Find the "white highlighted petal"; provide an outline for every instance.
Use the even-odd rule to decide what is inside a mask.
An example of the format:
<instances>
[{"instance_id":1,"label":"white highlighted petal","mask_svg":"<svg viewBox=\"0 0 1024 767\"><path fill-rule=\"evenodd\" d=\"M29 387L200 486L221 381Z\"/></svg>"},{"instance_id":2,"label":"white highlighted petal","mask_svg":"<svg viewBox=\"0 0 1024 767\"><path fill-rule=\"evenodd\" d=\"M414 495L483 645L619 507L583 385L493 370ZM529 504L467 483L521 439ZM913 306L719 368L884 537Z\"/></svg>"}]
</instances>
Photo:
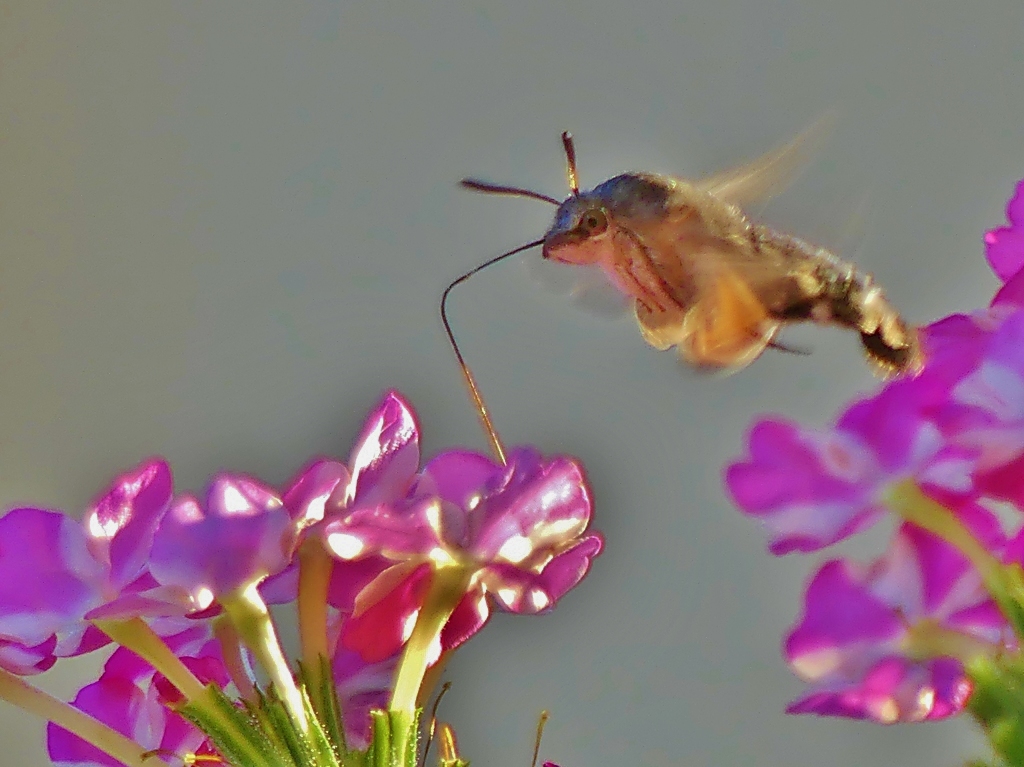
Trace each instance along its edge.
<instances>
[{"instance_id":1,"label":"white highlighted petal","mask_svg":"<svg viewBox=\"0 0 1024 767\"><path fill-rule=\"evenodd\" d=\"M447 567L457 565L458 561L449 550L445 549L443 546L435 545L427 554L427 558L433 563L439 567Z\"/></svg>"},{"instance_id":2,"label":"white highlighted petal","mask_svg":"<svg viewBox=\"0 0 1024 767\"><path fill-rule=\"evenodd\" d=\"M522 561L532 552L533 548L531 540L523 535L516 535L511 537L502 545L497 553L497 557L502 558L511 563L518 563Z\"/></svg>"},{"instance_id":3,"label":"white highlighted petal","mask_svg":"<svg viewBox=\"0 0 1024 767\"><path fill-rule=\"evenodd\" d=\"M506 605L513 605L518 595L518 590L513 588L504 588L498 589L497 594L498 598Z\"/></svg>"},{"instance_id":4,"label":"white highlighted petal","mask_svg":"<svg viewBox=\"0 0 1024 767\"><path fill-rule=\"evenodd\" d=\"M545 528L546 534L550 535L559 536L573 534L583 528L583 520L572 517L568 517L562 519L554 520L547 524Z\"/></svg>"},{"instance_id":5,"label":"white highlighted petal","mask_svg":"<svg viewBox=\"0 0 1024 767\"><path fill-rule=\"evenodd\" d=\"M100 540L107 540L111 538L118 532L121 527L121 519L108 518L106 524L99 522L99 516L95 513L91 513L87 523L89 534L92 538Z\"/></svg>"},{"instance_id":6,"label":"white highlighted petal","mask_svg":"<svg viewBox=\"0 0 1024 767\"><path fill-rule=\"evenodd\" d=\"M201 587L197 588L192 595L193 600L197 605L199 610L204 610L210 607L214 601L214 594L212 590L202 585Z\"/></svg>"},{"instance_id":7,"label":"white highlighted petal","mask_svg":"<svg viewBox=\"0 0 1024 767\"><path fill-rule=\"evenodd\" d=\"M790 666L796 674L806 681L820 679L835 671L840 667L842 660L841 654L836 649L827 649L804 654L790 660Z\"/></svg>"},{"instance_id":8,"label":"white highlighted petal","mask_svg":"<svg viewBox=\"0 0 1024 767\"><path fill-rule=\"evenodd\" d=\"M414 629L420 612L420 608L418 608L408 616L403 624L402 637L402 641L404 642L408 641L411 636Z\"/></svg>"},{"instance_id":9,"label":"white highlighted petal","mask_svg":"<svg viewBox=\"0 0 1024 767\"><path fill-rule=\"evenodd\" d=\"M439 503L435 502L429 505L425 511L425 515L430 528L436 532L440 532L441 526L441 508Z\"/></svg>"},{"instance_id":10,"label":"white highlighted petal","mask_svg":"<svg viewBox=\"0 0 1024 767\"><path fill-rule=\"evenodd\" d=\"M530 600L534 608L539 611L544 609L549 605L551 601L547 594L541 590L534 588L530 594Z\"/></svg>"},{"instance_id":11,"label":"white highlighted petal","mask_svg":"<svg viewBox=\"0 0 1024 767\"><path fill-rule=\"evenodd\" d=\"M326 537L326 544L331 551L342 560L349 560L357 558L365 548L364 542L358 537L348 533L333 532Z\"/></svg>"},{"instance_id":12,"label":"white highlighted petal","mask_svg":"<svg viewBox=\"0 0 1024 767\"><path fill-rule=\"evenodd\" d=\"M223 488L222 495L223 508L227 512L232 514L250 511L250 504L248 500L240 491L236 486L229 484Z\"/></svg>"},{"instance_id":13,"label":"white highlighted petal","mask_svg":"<svg viewBox=\"0 0 1024 767\"><path fill-rule=\"evenodd\" d=\"M917 698L918 711L922 718L927 716L933 709L935 704L936 692L934 687L924 687L919 692Z\"/></svg>"},{"instance_id":14,"label":"white highlighted petal","mask_svg":"<svg viewBox=\"0 0 1024 767\"><path fill-rule=\"evenodd\" d=\"M897 703L890 698L873 707L873 715L880 723L887 724L896 723L899 719L899 708Z\"/></svg>"}]
</instances>

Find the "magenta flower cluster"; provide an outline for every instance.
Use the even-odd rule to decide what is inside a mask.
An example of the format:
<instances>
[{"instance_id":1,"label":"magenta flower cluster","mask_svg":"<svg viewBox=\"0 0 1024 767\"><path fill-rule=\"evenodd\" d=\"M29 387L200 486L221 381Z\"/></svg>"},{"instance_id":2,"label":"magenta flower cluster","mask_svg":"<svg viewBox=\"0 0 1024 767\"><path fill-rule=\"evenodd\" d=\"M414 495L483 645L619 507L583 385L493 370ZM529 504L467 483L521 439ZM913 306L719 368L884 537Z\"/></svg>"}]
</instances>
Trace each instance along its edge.
<instances>
[{"instance_id":1,"label":"magenta flower cluster","mask_svg":"<svg viewBox=\"0 0 1024 767\"><path fill-rule=\"evenodd\" d=\"M789 706L789 712L864 718L886 723L937 719L962 712L972 691L964 665L980 655L996 656L1014 647L1014 633L986 587L982 563L1024 564L1024 268L1024 185L1022 181L1007 208L1008 226L987 233L985 240L989 264L1003 283L988 308L970 314L949 316L923 329L927 365L920 375L891 381L875 395L851 404L828 429L813 429L779 417L756 422L749 435L747 457L727 468L726 483L736 503L765 527L772 553L813 552L841 541L896 512L898 522L888 550L874 562L862 564L839 558L824 563L808 584L802 616L785 641L783 650L794 672L807 682L807 692ZM930 507L952 513L946 535L900 513L895 498L910 488ZM994 512L1013 509L1009 525Z\"/></svg>"},{"instance_id":2,"label":"magenta flower cluster","mask_svg":"<svg viewBox=\"0 0 1024 767\"><path fill-rule=\"evenodd\" d=\"M442 573L459 572L453 606L442 613L443 628L426 664L460 644L485 625L492 607L516 613L545 612L583 578L603 541L590 529L591 501L581 466L569 458L545 458L530 449L513 450L505 466L468 451L446 451L420 467L419 430L412 410L398 394L390 392L369 416L348 461L315 459L282 489L241 474L219 473L201 496L175 493L169 466L160 458L147 461L114 480L78 523L59 511L20 507L0 518L0 669L23 677L44 671L59 659L94 651L144 625L202 685L214 684L243 699L253 694L252 650L233 621L232 604L298 604L298 609L321 614L320 636L312 644L326 650L341 706L348 749L367 745L371 709L387 709L410 630ZM123 646L110 655L99 678L79 691L72 705L156 754L199 755L213 751L204 733L175 711L182 700L182 686ZM54 763L116 765L122 763L53 723L47 740ZM306 634L316 634L317 620L299 619Z\"/></svg>"}]
</instances>

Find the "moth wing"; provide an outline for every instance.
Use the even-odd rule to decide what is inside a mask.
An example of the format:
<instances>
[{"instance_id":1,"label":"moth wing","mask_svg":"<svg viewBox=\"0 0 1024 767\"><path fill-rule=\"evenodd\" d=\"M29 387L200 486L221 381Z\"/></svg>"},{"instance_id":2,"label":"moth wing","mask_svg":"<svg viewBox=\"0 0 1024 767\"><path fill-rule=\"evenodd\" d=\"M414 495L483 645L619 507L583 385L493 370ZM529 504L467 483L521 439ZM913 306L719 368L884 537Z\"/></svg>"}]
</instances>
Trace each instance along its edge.
<instances>
[{"instance_id":1,"label":"moth wing","mask_svg":"<svg viewBox=\"0 0 1024 767\"><path fill-rule=\"evenodd\" d=\"M593 316L605 319L613 319L622 316L628 309L631 303L628 297L610 283L605 273L599 266L593 265L565 264L550 259L532 258L525 261L530 276L533 281L542 285L547 291L563 297L576 307Z\"/></svg>"},{"instance_id":2,"label":"moth wing","mask_svg":"<svg viewBox=\"0 0 1024 767\"><path fill-rule=\"evenodd\" d=\"M653 310L638 300L635 310L641 334L650 345L660 350L676 347L679 355L686 362L697 367L717 369L739 369L749 364L760 355L778 332L781 323L769 316L766 308L739 273L725 265L718 265L711 274L703 275L706 283L696 294L696 299L688 306L666 311Z\"/></svg>"},{"instance_id":3,"label":"moth wing","mask_svg":"<svg viewBox=\"0 0 1024 767\"><path fill-rule=\"evenodd\" d=\"M835 113L827 113L786 144L768 152L747 164L720 172L693 182L695 187L721 200L743 207L758 202L763 202L783 191L795 178L834 127L836 120Z\"/></svg>"},{"instance_id":4,"label":"moth wing","mask_svg":"<svg viewBox=\"0 0 1024 767\"><path fill-rule=\"evenodd\" d=\"M682 359L694 366L718 369L743 367L760 355L778 332L781 323L771 315L762 296L771 292L781 275L786 276L785 266L767 254L755 254L741 242L711 234L689 206L681 206L657 223L631 222L632 230L648 261L671 293L671 302L637 300L635 310L642 337L653 347L662 350L675 346Z\"/></svg>"}]
</instances>

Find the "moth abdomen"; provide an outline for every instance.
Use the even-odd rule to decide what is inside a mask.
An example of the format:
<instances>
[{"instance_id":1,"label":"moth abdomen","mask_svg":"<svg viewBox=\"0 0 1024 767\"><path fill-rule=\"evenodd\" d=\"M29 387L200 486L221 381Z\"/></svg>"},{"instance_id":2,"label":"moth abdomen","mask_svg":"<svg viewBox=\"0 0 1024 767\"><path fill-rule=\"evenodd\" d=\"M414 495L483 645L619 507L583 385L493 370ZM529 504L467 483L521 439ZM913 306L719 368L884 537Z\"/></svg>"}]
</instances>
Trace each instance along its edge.
<instances>
[{"instance_id":1,"label":"moth abdomen","mask_svg":"<svg viewBox=\"0 0 1024 767\"><path fill-rule=\"evenodd\" d=\"M777 284L762 297L772 316L783 322L812 321L854 330L859 334L869 361L883 374L914 373L922 367L923 359L917 332L904 321L869 274L862 273L826 249L814 246L800 239L774 232L764 227L759 227L759 251L763 254L773 253L787 265L788 280L781 285Z\"/></svg>"}]
</instances>

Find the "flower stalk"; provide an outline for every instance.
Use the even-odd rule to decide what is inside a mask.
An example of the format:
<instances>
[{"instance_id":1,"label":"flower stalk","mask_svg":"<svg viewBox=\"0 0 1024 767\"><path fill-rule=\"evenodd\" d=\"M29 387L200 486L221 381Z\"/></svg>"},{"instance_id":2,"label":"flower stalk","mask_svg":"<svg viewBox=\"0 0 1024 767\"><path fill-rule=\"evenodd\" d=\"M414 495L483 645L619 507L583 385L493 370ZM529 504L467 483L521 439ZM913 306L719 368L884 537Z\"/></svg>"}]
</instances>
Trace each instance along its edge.
<instances>
[{"instance_id":1,"label":"flower stalk","mask_svg":"<svg viewBox=\"0 0 1024 767\"><path fill-rule=\"evenodd\" d=\"M282 702L302 732L307 733L310 725L302 697L280 645L268 610L254 584L236 593L223 598L222 603L243 642L254 654L269 676Z\"/></svg>"},{"instance_id":2,"label":"flower stalk","mask_svg":"<svg viewBox=\"0 0 1024 767\"><path fill-rule=\"evenodd\" d=\"M199 704L206 696L207 690L203 684L184 664L165 642L140 617L126 620L95 620L95 625L113 640L145 660L168 679L187 701Z\"/></svg>"},{"instance_id":3,"label":"flower stalk","mask_svg":"<svg viewBox=\"0 0 1024 767\"><path fill-rule=\"evenodd\" d=\"M0 668L0 698L63 728L130 767L153 767L146 751L133 741L99 721L26 682L20 677Z\"/></svg>"},{"instance_id":4,"label":"flower stalk","mask_svg":"<svg viewBox=\"0 0 1024 767\"><path fill-rule=\"evenodd\" d=\"M301 545L299 551L299 579L297 603L299 635L302 661L312 685L318 688L321 684L321 659L330 657L328 645L328 617L327 612L329 584L334 562L318 540L310 538Z\"/></svg>"},{"instance_id":5,"label":"flower stalk","mask_svg":"<svg viewBox=\"0 0 1024 767\"><path fill-rule=\"evenodd\" d=\"M391 711L411 715L416 709L421 685L433 655L439 654L441 630L465 593L471 578L462 567L454 564L440 567L433 571L427 596L417 616L414 627L408 640L400 662L389 707Z\"/></svg>"}]
</instances>

